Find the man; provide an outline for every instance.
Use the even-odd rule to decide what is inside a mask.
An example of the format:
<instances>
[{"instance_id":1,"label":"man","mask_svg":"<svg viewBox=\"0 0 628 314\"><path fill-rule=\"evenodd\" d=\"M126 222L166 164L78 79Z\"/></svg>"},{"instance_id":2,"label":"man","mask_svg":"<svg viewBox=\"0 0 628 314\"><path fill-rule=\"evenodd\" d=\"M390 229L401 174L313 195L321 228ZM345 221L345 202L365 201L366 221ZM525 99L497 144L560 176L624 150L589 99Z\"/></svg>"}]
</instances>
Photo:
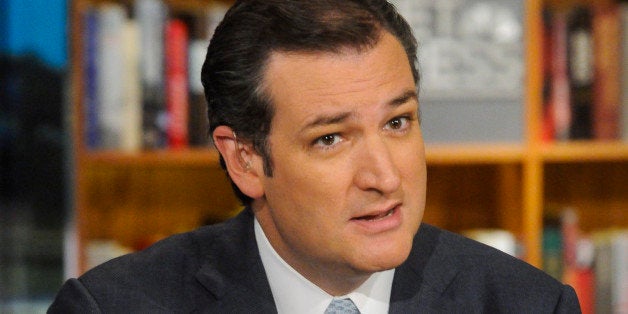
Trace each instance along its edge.
<instances>
[{"instance_id":1,"label":"man","mask_svg":"<svg viewBox=\"0 0 628 314\"><path fill-rule=\"evenodd\" d=\"M282 313L333 313L336 306L350 307L351 313L490 312L571 313L580 311L574 291L530 266L484 245L421 223L425 200L426 168L419 118L417 87L419 80L416 62L417 45L407 24L385 0L237 0L217 29L208 50L202 76L209 108L210 129L223 165L246 209L232 220L167 239L146 250L111 261L64 285L49 312L153 312Z\"/></svg>"}]
</instances>

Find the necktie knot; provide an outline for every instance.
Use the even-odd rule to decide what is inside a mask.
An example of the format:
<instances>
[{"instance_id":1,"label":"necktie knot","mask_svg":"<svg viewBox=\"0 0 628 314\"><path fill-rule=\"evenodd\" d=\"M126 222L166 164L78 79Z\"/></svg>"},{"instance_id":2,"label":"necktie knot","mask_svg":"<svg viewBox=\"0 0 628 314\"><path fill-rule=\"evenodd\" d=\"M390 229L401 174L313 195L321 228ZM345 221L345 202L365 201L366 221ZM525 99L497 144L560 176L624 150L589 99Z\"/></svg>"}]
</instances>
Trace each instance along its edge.
<instances>
[{"instance_id":1,"label":"necktie knot","mask_svg":"<svg viewBox=\"0 0 628 314\"><path fill-rule=\"evenodd\" d=\"M351 299L347 298L345 299L334 299L330 304L325 311L325 314L358 314L360 313L358 309Z\"/></svg>"}]
</instances>

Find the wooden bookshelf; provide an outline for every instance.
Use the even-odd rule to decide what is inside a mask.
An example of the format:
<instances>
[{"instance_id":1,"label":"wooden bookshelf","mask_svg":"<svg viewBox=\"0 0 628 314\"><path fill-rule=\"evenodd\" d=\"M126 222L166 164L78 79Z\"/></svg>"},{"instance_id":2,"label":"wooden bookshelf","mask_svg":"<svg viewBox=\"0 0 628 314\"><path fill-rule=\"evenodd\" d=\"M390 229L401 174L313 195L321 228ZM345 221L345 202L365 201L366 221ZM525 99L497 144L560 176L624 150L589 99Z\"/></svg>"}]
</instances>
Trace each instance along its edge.
<instances>
[{"instance_id":1,"label":"wooden bookshelf","mask_svg":"<svg viewBox=\"0 0 628 314\"><path fill-rule=\"evenodd\" d=\"M426 160L429 165L453 165L476 164L498 164L521 163L523 160L526 152L524 146L520 144L516 144L504 143L500 144L470 143L462 143L458 144L432 144L426 146Z\"/></svg>"},{"instance_id":2,"label":"wooden bookshelf","mask_svg":"<svg viewBox=\"0 0 628 314\"><path fill-rule=\"evenodd\" d=\"M564 143L558 143L551 145L543 145L540 149L540 153L543 159L547 163L589 163L613 161L624 161L628 160L628 143L619 141L605 142L583 141Z\"/></svg>"},{"instance_id":3,"label":"wooden bookshelf","mask_svg":"<svg viewBox=\"0 0 628 314\"><path fill-rule=\"evenodd\" d=\"M163 166L174 167L201 166L213 168L220 168L219 163L218 154L216 150L210 149L187 149L177 151L159 150L148 152L128 153L124 153L113 151L85 152L86 161L92 165L105 165L109 164L114 165L122 165L142 167L145 166Z\"/></svg>"},{"instance_id":4,"label":"wooden bookshelf","mask_svg":"<svg viewBox=\"0 0 628 314\"><path fill-rule=\"evenodd\" d=\"M455 231L477 228L502 228L513 232L525 246L525 260L536 266L541 266L541 246L544 216L550 210L571 206L581 215L585 231L612 226L628 227L628 142L586 142L544 143L539 135L542 106L542 8L547 5L570 6L580 1L525 0L525 43L526 75L525 84L524 137L520 143L479 143L431 144L426 147L428 170L428 191L425 221ZM69 119L72 126L73 140L74 209L77 223L79 272L85 271L85 248L90 240L113 239L128 246L134 246L139 241L192 229L206 222L222 220L234 215L240 209L223 171L219 166L217 153L210 149L167 150L131 153L111 151L89 151L81 137L85 127L82 117L84 89L81 59L83 52L81 15L88 4L103 1L75 0L71 2L71 109ZM190 0L166 2L177 10L194 10L216 1Z\"/></svg>"}]
</instances>

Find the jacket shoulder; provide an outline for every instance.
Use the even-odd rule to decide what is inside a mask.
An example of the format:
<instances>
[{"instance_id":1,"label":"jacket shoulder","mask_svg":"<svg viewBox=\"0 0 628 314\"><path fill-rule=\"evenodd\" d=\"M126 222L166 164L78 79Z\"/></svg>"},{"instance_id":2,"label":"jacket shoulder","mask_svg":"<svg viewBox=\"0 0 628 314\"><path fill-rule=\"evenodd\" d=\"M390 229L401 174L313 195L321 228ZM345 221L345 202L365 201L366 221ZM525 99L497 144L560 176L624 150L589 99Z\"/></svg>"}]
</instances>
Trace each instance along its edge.
<instances>
[{"instance_id":1,"label":"jacket shoulder","mask_svg":"<svg viewBox=\"0 0 628 314\"><path fill-rule=\"evenodd\" d=\"M232 228L228 222L211 226L206 226L190 232L174 235L160 241L144 250L119 257L95 267L76 279L67 280L57 296L57 300L64 300L64 295L79 294L83 298L74 298L75 302L89 300L88 304L95 305L103 312L127 312L134 309L138 311L163 312L181 311L188 312L194 310L195 306L204 302L211 302L211 296L196 278L196 274L206 261L216 254L215 249L226 246L224 237Z\"/></svg>"},{"instance_id":2,"label":"jacket shoulder","mask_svg":"<svg viewBox=\"0 0 628 314\"><path fill-rule=\"evenodd\" d=\"M505 310L525 311L536 309L540 311L552 311L565 306L578 312L578 305L577 298L572 288L563 284L539 269L519 259L486 245L459 235L428 225L422 225L416 241L428 240L432 246L431 256L425 264L422 275L426 284L431 289L454 301L463 308L473 309L484 312L501 312Z\"/></svg>"}]
</instances>

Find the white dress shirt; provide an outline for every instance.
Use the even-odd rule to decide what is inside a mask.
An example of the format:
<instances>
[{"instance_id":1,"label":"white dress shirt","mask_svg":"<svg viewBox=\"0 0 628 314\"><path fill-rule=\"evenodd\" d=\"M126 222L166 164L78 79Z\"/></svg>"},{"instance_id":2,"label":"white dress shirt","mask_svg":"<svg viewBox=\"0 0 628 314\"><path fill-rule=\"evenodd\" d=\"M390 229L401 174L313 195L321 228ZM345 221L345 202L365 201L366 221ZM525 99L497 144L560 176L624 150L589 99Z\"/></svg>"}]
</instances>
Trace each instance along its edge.
<instances>
[{"instance_id":1,"label":"white dress shirt","mask_svg":"<svg viewBox=\"0 0 628 314\"><path fill-rule=\"evenodd\" d=\"M269 283L274 300L279 314L305 313L322 314L334 298L301 275L282 259L269 242L256 218L254 224L256 241ZM394 274L394 269L375 273L356 290L346 295L334 297L338 299L350 298L358 308L361 314L379 314L388 313L390 296Z\"/></svg>"}]
</instances>

